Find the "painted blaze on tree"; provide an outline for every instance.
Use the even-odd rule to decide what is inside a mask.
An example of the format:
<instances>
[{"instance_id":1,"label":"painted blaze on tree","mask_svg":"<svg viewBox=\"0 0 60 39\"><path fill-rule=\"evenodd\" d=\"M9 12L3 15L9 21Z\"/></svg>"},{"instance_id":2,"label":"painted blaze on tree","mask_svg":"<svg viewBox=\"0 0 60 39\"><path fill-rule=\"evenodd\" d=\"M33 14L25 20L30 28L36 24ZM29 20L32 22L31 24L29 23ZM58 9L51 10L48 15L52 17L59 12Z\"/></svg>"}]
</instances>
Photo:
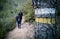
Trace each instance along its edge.
<instances>
[{"instance_id":1,"label":"painted blaze on tree","mask_svg":"<svg viewBox=\"0 0 60 39\"><path fill-rule=\"evenodd\" d=\"M55 10L56 4L56 0L32 0L32 3L35 10L35 16L38 17L39 17L38 20L39 18L39 22L43 23L41 20L40 22L40 18L41 18L45 18L44 19L45 20L44 23L47 23L45 21L46 21L45 17L46 18L48 18L48 22L49 24L53 23L54 25L55 21L55 16L56 8ZM35 21L36 19L36 22L38 22L36 17Z\"/></svg>"},{"instance_id":2,"label":"painted blaze on tree","mask_svg":"<svg viewBox=\"0 0 60 39\"><path fill-rule=\"evenodd\" d=\"M32 0L32 3L35 10L35 15L36 19L35 17L36 25L36 29L35 27L36 30L35 35L35 39L56 39L55 36L56 27L55 24L55 18L56 14L55 16L56 10L56 8L55 10L57 0Z\"/></svg>"}]
</instances>

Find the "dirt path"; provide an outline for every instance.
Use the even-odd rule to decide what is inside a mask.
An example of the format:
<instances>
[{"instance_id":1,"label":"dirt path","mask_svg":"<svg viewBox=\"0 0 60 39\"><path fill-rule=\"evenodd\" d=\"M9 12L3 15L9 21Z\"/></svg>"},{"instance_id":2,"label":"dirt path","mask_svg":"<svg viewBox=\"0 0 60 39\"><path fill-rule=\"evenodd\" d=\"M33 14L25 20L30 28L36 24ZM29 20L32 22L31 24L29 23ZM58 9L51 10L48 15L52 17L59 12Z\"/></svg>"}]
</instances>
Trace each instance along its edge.
<instances>
[{"instance_id":1,"label":"dirt path","mask_svg":"<svg viewBox=\"0 0 60 39\"><path fill-rule=\"evenodd\" d=\"M21 29L20 29L17 27L13 30L9 32L6 38L7 39L34 39L34 26L31 24L27 23L23 23Z\"/></svg>"}]
</instances>

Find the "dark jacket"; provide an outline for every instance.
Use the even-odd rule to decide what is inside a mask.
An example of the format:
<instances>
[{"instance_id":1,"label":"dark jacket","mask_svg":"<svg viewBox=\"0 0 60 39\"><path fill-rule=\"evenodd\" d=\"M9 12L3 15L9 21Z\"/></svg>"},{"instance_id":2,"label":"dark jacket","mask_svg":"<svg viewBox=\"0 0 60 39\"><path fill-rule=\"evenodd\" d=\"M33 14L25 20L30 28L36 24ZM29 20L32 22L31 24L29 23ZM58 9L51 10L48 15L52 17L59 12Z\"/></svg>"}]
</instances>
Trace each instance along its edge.
<instances>
[{"instance_id":1,"label":"dark jacket","mask_svg":"<svg viewBox=\"0 0 60 39\"><path fill-rule=\"evenodd\" d=\"M18 15L17 17L16 15L16 20L17 22L21 22L23 14L21 11Z\"/></svg>"}]
</instances>

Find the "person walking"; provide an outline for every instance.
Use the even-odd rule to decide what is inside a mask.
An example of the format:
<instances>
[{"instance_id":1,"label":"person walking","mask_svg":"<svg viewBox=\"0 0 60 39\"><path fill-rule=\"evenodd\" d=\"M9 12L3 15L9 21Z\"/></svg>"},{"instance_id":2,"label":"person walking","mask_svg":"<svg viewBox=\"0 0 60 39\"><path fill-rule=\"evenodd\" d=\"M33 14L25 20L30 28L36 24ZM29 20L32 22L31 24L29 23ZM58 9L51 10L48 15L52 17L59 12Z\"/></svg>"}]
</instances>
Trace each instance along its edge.
<instances>
[{"instance_id":1,"label":"person walking","mask_svg":"<svg viewBox=\"0 0 60 39\"><path fill-rule=\"evenodd\" d=\"M16 16L16 21L18 25L18 28L21 28L21 25L23 13L21 10L18 14L18 16Z\"/></svg>"}]
</instances>

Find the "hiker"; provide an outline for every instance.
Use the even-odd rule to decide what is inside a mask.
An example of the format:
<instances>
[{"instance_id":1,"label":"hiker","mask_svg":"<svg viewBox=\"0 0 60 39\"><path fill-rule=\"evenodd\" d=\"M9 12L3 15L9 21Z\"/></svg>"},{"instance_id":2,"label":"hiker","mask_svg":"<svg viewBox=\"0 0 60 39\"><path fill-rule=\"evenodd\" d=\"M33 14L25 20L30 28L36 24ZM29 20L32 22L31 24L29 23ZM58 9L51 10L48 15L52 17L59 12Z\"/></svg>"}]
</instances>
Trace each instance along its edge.
<instances>
[{"instance_id":1,"label":"hiker","mask_svg":"<svg viewBox=\"0 0 60 39\"><path fill-rule=\"evenodd\" d=\"M18 16L16 16L16 21L18 25L18 28L21 28L21 25L23 13L21 10L18 14Z\"/></svg>"}]
</instances>

